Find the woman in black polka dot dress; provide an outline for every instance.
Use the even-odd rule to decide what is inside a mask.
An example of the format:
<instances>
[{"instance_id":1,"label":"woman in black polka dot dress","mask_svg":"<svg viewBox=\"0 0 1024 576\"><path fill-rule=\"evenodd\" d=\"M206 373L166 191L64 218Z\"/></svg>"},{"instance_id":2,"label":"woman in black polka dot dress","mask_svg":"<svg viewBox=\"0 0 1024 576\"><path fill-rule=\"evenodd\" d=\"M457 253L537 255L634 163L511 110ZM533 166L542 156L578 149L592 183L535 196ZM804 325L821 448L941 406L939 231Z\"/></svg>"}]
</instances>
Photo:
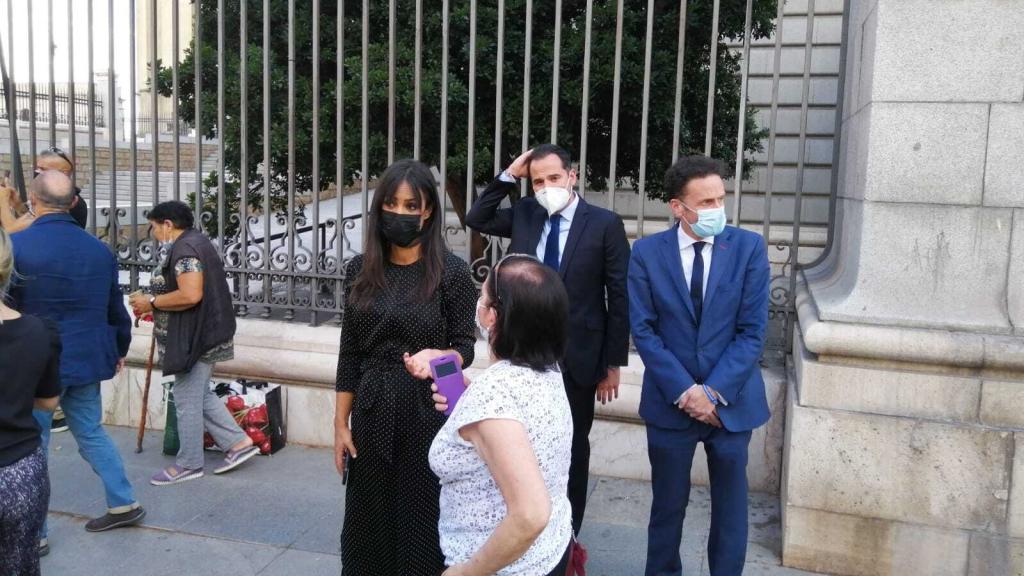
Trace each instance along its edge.
<instances>
[{"instance_id":1,"label":"woman in black polka dot dress","mask_svg":"<svg viewBox=\"0 0 1024 576\"><path fill-rule=\"evenodd\" d=\"M465 367L473 361L477 291L466 263L445 249L442 236L443 224L434 177L426 166L413 160L401 160L390 166L380 178L366 224L370 232L363 255L355 257L346 267L345 302L336 386L335 463L343 478L348 467L344 523L341 538L343 576L435 576L446 568L438 537L439 483L428 464L428 448L446 418L432 406L428 361L445 353L459 353Z\"/></svg>"}]
</instances>

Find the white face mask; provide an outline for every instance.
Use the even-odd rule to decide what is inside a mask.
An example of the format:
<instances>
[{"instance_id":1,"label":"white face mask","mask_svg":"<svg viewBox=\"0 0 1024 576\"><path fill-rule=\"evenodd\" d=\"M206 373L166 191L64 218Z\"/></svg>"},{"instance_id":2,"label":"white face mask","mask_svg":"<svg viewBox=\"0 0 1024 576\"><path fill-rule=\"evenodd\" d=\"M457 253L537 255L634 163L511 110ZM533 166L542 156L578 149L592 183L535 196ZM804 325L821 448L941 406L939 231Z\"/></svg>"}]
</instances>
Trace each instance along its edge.
<instances>
[{"instance_id":1,"label":"white face mask","mask_svg":"<svg viewBox=\"0 0 1024 576\"><path fill-rule=\"evenodd\" d=\"M475 320L477 327L480 331L482 336L485 340L489 342L490 332L489 334L489 329L482 324L479 317L478 313L475 316ZM477 312L481 310L486 310L487 308L478 299L477 306Z\"/></svg>"},{"instance_id":2,"label":"white face mask","mask_svg":"<svg viewBox=\"0 0 1024 576\"><path fill-rule=\"evenodd\" d=\"M540 205L545 208L550 217L562 210L570 203L572 193L569 189L561 187L545 187L535 193L535 197Z\"/></svg>"}]
</instances>

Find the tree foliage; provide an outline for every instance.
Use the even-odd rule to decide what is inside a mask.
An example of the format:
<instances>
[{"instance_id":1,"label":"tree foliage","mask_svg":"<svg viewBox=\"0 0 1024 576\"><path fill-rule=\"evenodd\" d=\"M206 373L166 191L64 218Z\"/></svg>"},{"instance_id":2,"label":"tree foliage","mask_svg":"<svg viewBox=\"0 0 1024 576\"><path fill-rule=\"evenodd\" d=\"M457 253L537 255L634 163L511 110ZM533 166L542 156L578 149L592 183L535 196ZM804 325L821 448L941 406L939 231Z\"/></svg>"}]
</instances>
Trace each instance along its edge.
<instances>
[{"instance_id":1,"label":"tree foliage","mask_svg":"<svg viewBox=\"0 0 1024 576\"><path fill-rule=\"evenodd\" d=\"M336 179L338 18L336 1L322 0L320 15L313 15L310 3L298 2L291 27L294 32L294 83L289 82L288 1L269 1L270 158L269 182L274 211L281 209L288 187L288 136L295 138L294 177L296 191L311 190L313 146L319 146L321 188ZM447 130L447 187L458 211L470 177L478 185L494 177L497 41L497 10L494 2L477 2L476 78L473 169L468 166L470 35L470 1L452 0L450 14L448 98L448 125L441 126L442 0L423 0L421 160L433 165L440 163L440 132ZM179 67L181 119L195 125L195 74L197 53L202 74L200 133L224 139L228 205L236 205L241 170L240 122L248 123L248 156L246 165L252 206L262 205L263 109L263 2L248 0L247 52L244 64L240 57L240 1L226 0L222 16L213 0L205 0L200 9L201 43L191 43ZM652 198L664 197L659 183L671 160L680 1L655 0L647 152L646 189ZM616 15L615 0L594 0L593 9L586 174L589 189L607 189L611 148ZM617 174L637 188L640 164L647 2L624 0ZM704 151L713 0L688 1L680 138L680 152ZM586 0L564 0L561 29L557 142L578 156L580 144ZM744 2L722 2L720 9L712 155L734 164L739 113L739 56L727 49L722 39L743 37ZM362 5L352 1L344 3L342 173L343 187L359 176L362 154ZM378 174L386 167L388 138L388 2L372 0L369 8L368 93L368 176ZM506 0L500 165L508 164L522 149L526 0ZM550 142L555 2L533 2L528 143ZM395 158L413 156L415 0L397 0ZM222 135L217 133L218 18L223 16L225 116ZM774 29L775 1L755 2L752 37L768 37ZM748 113L744 147L747 153L759 151L765 133ZM158 77L158 91L171 96L171 69L163 66ZM313 66L319 67L320 110L313 108ZM319 21L320 58L313 60L313 17ZM246 65L248 106L242 111L240 71ZM289 127L289 85L294 90L294 131ZM208 197L215 195L216 176L206 179ZM312 114L318 114L320 134L314 143Z\"/></svg>"}]
</instances>

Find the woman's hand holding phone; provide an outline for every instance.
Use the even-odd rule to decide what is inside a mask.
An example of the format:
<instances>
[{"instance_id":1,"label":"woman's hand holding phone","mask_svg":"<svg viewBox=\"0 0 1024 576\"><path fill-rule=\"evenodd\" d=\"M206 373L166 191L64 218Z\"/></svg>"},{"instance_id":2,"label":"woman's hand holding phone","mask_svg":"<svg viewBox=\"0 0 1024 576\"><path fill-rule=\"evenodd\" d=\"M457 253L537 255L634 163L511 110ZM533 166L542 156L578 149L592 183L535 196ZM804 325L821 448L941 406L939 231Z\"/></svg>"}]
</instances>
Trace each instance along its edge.
<instances>
[{"instance_id":1,"label":"woman's hand holding phone","mask_svg":"<svg viewBox=\"0 0 1024 576\"><path fill-rule=\"evenodd\" d=\"M432 399L435 405L435 410L442 412L448 411L448 398L439 393L437 383L431 383ZM472 381L464 374L463 379L465 386L468 388Z\"/></svg>"}]
</instances>

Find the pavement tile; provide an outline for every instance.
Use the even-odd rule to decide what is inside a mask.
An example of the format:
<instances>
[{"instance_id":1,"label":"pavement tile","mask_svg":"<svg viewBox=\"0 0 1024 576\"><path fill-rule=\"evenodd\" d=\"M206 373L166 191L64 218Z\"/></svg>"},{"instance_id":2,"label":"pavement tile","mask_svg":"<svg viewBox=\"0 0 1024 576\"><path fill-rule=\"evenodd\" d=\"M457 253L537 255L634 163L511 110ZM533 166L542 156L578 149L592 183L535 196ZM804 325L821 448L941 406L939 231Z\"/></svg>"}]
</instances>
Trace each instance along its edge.
<instances>
[{"instance_id":1,"label":"pavement tile","mask_svg":"<svg viewBox=\"0 0 1024 576\"><path fill-rule=\"evenodd\" d=\"M335 555L295 550L290 549L285 551L258 574L258 576L292 576L296 575L309 576L338 576L341 568L339 556Z\"/></svg>"},{"instance_id":2,"label":"pavement tile","mask_svg":"<svg viewBox=\"0 0 1024 576\"><path fill-rule=\"evenodd\" d=\"M176 486L154 487L147 483L151 475L174 460L162 454L162 434L148 431L144 452L136 454L134 429L108 426L109 433L119 447L138 499L148 509L144 527L94 534L84 532L84 521L104 510L102 487L88 465L81 459L71 434L55 434L50 456L53 491L50 519L51 555L43 560L43 573L70 576L101 574L181 575L183 563L189 576L234 576L337 575L340 570L339 538L344 510L344 489L333 466L330 450L291 445L271 457L259 457L227 475L212 475ZM591 477L587 515L580 538L589 551L588 574L595 576L621 576L642 574L646 556L647 528L651 499L650 483L603 477ZM750 543L745 574L757 576L795 576L808 573L779 567L780 531L777 495L752 494L750 500ZM680 547L685 575L708 575L706 549L711 507L706 487L693 487ZM208 451L205 464L212 472L222 455Z\"/></svg>"},{"instance_id":3,"label":"pavement tile","mask_svg":"<svg viewBox=\"0 0 1024 576\"><path fill-rule=\"evenodd\" d=\"M50 514L51 553L42 559L42 573L65 576L94 576L98 574L160 576L179 576L183 574L248 576L257 574L284 551L264 544L250 544L147 528L133 528L93 534L84 531L85 518Z\"/></svg>"}]
</instances>

